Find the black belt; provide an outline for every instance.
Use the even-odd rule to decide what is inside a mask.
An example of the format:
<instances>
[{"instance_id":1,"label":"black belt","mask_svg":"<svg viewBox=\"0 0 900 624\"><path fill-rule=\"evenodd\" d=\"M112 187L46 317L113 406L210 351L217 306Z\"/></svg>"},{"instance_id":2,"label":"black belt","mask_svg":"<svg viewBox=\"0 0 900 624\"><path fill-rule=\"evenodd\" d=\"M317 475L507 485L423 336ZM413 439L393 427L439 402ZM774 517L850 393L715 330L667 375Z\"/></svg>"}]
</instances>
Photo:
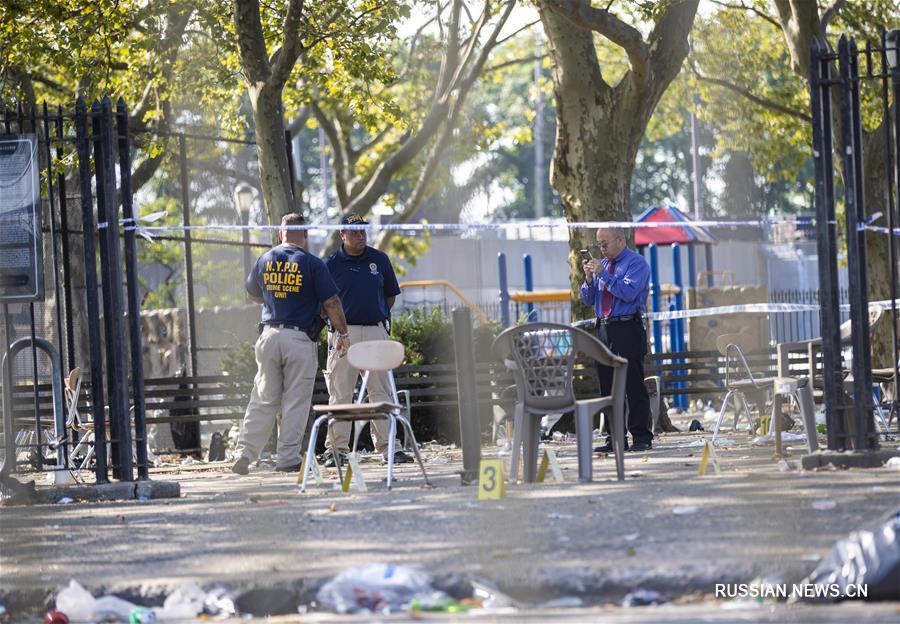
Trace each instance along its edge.
<instances>
[{"instance_id":1,"label":"black belt","mask_svg":"<svg viewBox=\"0 0 900 624\"><path fill-rule=\"evenodd\" d=\"M636 320L641 321L643 320L642 316L638 314L634 314L630 315L624 316L600 317L596 319L598 325L606 325L610 323L624 322Z\"/></svg>"}]
</instances>

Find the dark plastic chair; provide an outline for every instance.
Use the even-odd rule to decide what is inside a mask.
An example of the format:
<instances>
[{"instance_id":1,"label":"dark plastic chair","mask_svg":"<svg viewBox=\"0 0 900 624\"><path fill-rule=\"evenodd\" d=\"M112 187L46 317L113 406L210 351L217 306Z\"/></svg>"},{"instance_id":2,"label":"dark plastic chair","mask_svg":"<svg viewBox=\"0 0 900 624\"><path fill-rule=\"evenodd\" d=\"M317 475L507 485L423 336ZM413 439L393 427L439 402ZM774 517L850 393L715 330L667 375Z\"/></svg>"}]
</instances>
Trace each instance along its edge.
<instances>
[{"instance_id":1,"label":"dark plastic chair","mask_svg":"<svg viewBox=\"0 0 900 624\"><path fill-rule=\"evenodd\" d=\"M524 482L535 482L540 436L539 430L541 417L549 413L575 411L579 481L588 482L592 480L592 446L593 418L601 409L611 406L613 442L618 480L624 480L624 458L625 428L624 407L627 360L614 354L591 334L570 326L552 323L529 323L507 329L496 338L493 344L494 353L513 373L516 385L516 402L514 420L514 436L511 460L510 480L514 483L517 478L520 447L524 448ZM612 396L576 400L573 384L575 356L579 351L600 363L614 368Z\"/></svg>"}]
</instances>

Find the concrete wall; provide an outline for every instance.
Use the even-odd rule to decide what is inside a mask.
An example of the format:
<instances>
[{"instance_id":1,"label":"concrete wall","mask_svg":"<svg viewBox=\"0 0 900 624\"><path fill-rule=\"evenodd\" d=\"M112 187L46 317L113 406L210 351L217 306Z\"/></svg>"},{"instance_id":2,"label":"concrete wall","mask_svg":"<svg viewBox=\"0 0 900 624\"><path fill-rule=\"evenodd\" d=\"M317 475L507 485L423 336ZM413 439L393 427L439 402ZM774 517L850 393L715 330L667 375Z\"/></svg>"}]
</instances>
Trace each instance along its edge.
<instances>
[{"instance_id":1,"label":"concrete wall","mask_svg":"<svg viewBox=\"0 0 900 624\"><path fill-rule=\"evenodd\" d=\"M196 320L198 355L198 375L221 375L221 356L226 349L241 342L254 342L257 336L257 324L260 319L260 306L254 304L229 307L218 307L196 310ZM189 344L186 311L181 309L163 309L141 313L143 352L144 375L148 378L173 376L181 367L190 372Z\"/></svg>"},{"instance_id":2,"label":"concrete wall","mask_svg":"<svg viewBox=\"0 0 900 624\"><path fill-rule=\"evenodd\" d=\"M710 317L701 317L688 319L688 348L693 351L716 350L716 339L720 334L735 333L742 331L750 336L755 348L762 348L769 345L769 315L756 313L748 314L737 313ZM688 290L686 305L688 309L737 305L753 303L764 303L768 301L768 289L764 286L738 286L723 288L700 288L696 290Z\"/></svg>"}]
</instances>

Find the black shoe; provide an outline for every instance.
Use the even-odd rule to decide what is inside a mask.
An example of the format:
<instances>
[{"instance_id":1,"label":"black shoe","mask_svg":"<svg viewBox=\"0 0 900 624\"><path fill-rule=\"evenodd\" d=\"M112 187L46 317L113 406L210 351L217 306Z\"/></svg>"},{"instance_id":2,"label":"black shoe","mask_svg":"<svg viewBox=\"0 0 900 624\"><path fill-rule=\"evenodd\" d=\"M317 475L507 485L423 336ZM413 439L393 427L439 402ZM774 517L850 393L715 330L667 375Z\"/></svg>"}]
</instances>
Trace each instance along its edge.
<instances>
[{"instance_id":1,"label":"black shoe","mask_svg":"<svg viewBox=\"0 0 900 624\"><path fill-rule=\"evenodd\" d=\"M335 467L335 458L334 454L329 452L328 454L328 458L325 460L324 465L325 468L330 468ZM343 465L347 463L347 453L339 452L340 464Z\"/></svg>"},{"instance_id":2,"label":"black shoe","mask_svg":"<svg viewBox=\"0 0 900 624\"><path fill-rule=\"evenodd\" d=\"M276 466L275 471L280 472L299 472L302 468L302 462L286 466Z\"/></svg>"},{"instance_id":3,"label":"black shoe","mask_svg":"<svg viewBox=\"0 0 900 624\"><path fill-rule=\"evenodd\" d=\"M609 439L602 445L594 448L594 453L610 453L614 451L612 441ZM628 452L629 448L627 441L626 440L624 450Z\"/></svg>"},{"instance_id":4,"label":"black shoe","mask_svg":"<svg viewBox=\"0 0 900 624\"><path fill-rule=\"evenodd\" d=\"M249 470L250 460L247 458L242 456L234 463L231 469L234 473L241 475L245 475L249 474Z\"/></svg>"},{"instance_id":5,"label":"black shoe","mask_svg":"<svg viewBox=\"0 0 900 624\"><path fill-rule=\"evenodd\" d=\"M401 450L395 452L393 462L395 464L400 464L413 463L414 459L410 456L405 453Z\"/></svg>"},{"instance_id":6,"label":"black shoe","mask_svg":"<svg viewBox=\"0 0 900 624\"><path fill-rule=\"evenodd\" d=\"M648 442L644 443L634 443L629 450L632 452L643 452L648 451L652 449L652 442Z\"/></svg>"}]
</instances>

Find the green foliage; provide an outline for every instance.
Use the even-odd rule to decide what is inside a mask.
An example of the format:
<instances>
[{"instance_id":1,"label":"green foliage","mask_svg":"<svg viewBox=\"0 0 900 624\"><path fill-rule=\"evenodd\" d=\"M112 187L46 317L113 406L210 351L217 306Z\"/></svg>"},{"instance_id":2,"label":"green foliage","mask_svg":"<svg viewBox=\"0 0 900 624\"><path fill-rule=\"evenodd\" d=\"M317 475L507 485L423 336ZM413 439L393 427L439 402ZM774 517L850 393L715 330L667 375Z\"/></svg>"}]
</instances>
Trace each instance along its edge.
<instances>
[{"instance_id":1,"label":"green foliage","mask_svg":"<svg viewBox=\"0 0 900 624\"><path fill-rule=\"evenodd\" d=\"M391 334L392 338L404 344L406 348L406 365L412 365L446 363L448 354L452 363L453 346L452 325L439 309L434 309L428 313L418 310L408 314L401 315L392 319Z\"/></svg>"},{"instance_id":2,"label":"green foliage","mask_svg":"<svg viewBox=\"0 0 900 624\"><path fill-rule=\"evenodd\" d=\"M391 248L389 254L392 257L404 261L413 267L419 258L426 254L431 248L431 235L429 231L425 230L414 235L402 235L396 236L391 239ZM394 262L393 265L398 278L407 274L408 270L403 264Z\"/></svg>"},{"instance_id":3,"label":"green foliage","mask_svg":"<svg viewBox=\"0 0 900 624\"><path fill-rule=\"evenodd\" d=\"M254 346L254 342L247 342L241 341L235 343L224 352L221 361L221 366L224 373L230 376L251 379L256 375L256 366Z\"/></svg>"}]
</instances>

